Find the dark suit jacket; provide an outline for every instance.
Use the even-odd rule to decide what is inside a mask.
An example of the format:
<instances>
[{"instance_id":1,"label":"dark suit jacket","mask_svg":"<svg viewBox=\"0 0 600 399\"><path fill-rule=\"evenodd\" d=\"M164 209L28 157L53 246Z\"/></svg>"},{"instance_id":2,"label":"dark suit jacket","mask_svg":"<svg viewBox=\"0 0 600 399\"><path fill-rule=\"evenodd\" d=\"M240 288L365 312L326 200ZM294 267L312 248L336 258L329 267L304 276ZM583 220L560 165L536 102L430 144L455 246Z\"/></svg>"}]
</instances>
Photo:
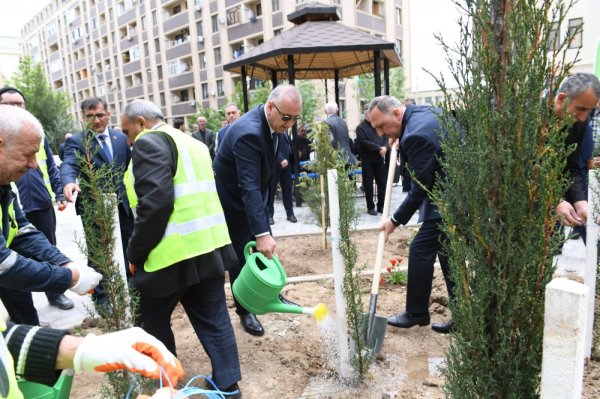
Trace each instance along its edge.
<instances>
[{"instance_id":1,"label":"dark suit jacket","mask_svg":"<svg viewBox=\"0 0 600 399\"><path fill-rule=\"evenodd\" d=\"M204 140L202 137L202 133L198 130L197 130L192 133L192 137L202 142L208 147L210 154L211 158L215 159L214 158L215 155L214 150L215 144L214 135L211 129L206 128L204 132L205 138Z\"/></svg>"},{"instance_id":2,"label":"dark suit jacket","mask_svg":"<svg viewBox=\"0 0 600 399\"><path fill-rule=\"evenodd\" d=\"M387 145L387 139L381 136L380 137L368 121L364 120L356 127L356 138L355 142L358 148L358 151L360 155L361 162L382 163L384 159L379 152L381 148Z\"/></svg>"},{"instance_id":3,"label":"dark suit jacket","mask_svg":"<svg viewBox=\"0 0 600 399\"><path fill-rule=\"evenodd\" d=\"M436 116L439 110L429 106L421 106L410 104L405 109L400 137L400 158L414 174L416 180L429 189L433 187L437 175L441 173L441 166L439 162L443 155L440 143L440 137L442 130ZM394 219L401 224L406 224L410 219L416 210L420 207L419 222L437 220L441 218L436 205L432 203L426 193L419 184L413 183L407 197L393 214Z\"/></svg>"},{"instance_id":4,"label":"dark suit jacket","mask_svg":"<svg viewBox=\"0 0 600 399\"><path fill-rule=\"evenodd\" d=\"M348 164L356 164L357 160L355 156L352 152L350 146L350 140L348 128L346 123L343 119L336 115L330 115L324 122L330 127L329 131L332 138L332 146L336 149L343 149L348 158Z\"/></svg>"},{"instance_id":5,"label":"dark suit jacket","mask_svg":"<svg viewBox=\"0 0 600 399\"><path fill-rule=\"evenodd\" d=\"M294 156L292 148L291 140L288 134L284 132L284 134L279 135L278 150L277 150L275 166L278 170L282 169L281 164L282 160L287 160L288 164L287 168L291 170L294 164Z\"/></svg>"},{"instance_id":6,"label":"dark suit jacket","mask_svg":"<svg viewBox=\"0 0 600 399\"><path fill-rule=\"evenodd\" d=\"M111 162L112 169L114 173L114 180L117 185L117 194L127 214L131 214L123 183L123 177L131 158L131 154L126 135L121 132L110 129L108 130L111 141L113 153L113 162ZM77 154L81 156L85 156L84 139L84 132L79 132L66 140L65 147L64 159L60 167L61 178L63 186L70 183L75 183L77 178L82 178L79 174ZM90 144L90 154L93 156L91 160L94 167L99 168L109 162L101 148L98 142L90 132L88 132ZM84 189L79 194L75 205L77 214L81 214L82 208L81 200L87 195Z\"/></svg>"},{"instance_id":7,"label":"dark suit jacket","mask_svg":"<svg viewBox=\"0 0 600 399\"><path fill-rule=\"evenodd\" d=\"M236 234L250 234L251 236L270 231L267 215L267 210L271 178L275 167L275 157L270 129L264 111L264 105L260 104L245 114L228 128L227 134L223 138L219 137L219 147L213 165L215 173L217 190L223 207L229 230L233 241Z\"/></svg>"}]
</instances>

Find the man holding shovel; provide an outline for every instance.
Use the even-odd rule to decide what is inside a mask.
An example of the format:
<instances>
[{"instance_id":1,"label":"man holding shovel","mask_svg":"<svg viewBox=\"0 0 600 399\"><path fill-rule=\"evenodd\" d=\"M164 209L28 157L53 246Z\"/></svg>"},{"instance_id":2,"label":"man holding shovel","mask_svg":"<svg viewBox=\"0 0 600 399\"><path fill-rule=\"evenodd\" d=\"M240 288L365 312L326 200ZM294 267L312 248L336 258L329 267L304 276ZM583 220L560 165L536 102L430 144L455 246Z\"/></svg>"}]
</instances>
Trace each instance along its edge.
<instances>
[{"instance_id":1,"label":"man holding shovel","mask_svg":"<svg viewBox=\"0 0 600 399\"><path fill-rule=\"evenodd\" d=\"M416 210L420 208L419 221L423 223L411 243L409 253L406 312L388 318L389 325L401 328L409 328L416 325L425 326L430 324L430 316L428 307L432 284L434 263L437 254L441 265L449 295L453 296L453 284L449 276L447 256L443 253L442 244L443 234L440 228L441 217L437 209L421 186L431 189L442 168L438 161L443 155L440 143L441 128L436 116L437 108L409 104L405 106L396 98L389 96L379 96L371 102L369 113L372 125L381 136L400 141L400 158L414 174L414 179L421 184L413 184L406 198L389 219L380 226L379 230L384 232L387 240L390 234L400 225L408 222ZM444 323L433 323L432 328L435 332L445 333L451 332L452 321Z\"/></svg>"}]
</instances>

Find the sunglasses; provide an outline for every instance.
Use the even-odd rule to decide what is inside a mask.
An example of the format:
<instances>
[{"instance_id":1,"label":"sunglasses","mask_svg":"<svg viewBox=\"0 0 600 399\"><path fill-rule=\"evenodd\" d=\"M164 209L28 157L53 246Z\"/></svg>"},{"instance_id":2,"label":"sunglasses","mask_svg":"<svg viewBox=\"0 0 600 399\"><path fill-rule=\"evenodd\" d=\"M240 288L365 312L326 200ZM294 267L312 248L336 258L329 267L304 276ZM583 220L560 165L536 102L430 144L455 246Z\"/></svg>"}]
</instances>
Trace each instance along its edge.
<instances>
[{"instance_id":1,"label":"sunglasses","mask_svg":"<svg viewBox=\"0 0 600 399\"><path fill-rule=\"evenodd\" d=\"M286 114L283 114L278 108L274 102L272 102L272 104L281 116L281 119L285 122L291 121L292 120L297 121L302 118L301 117L300 115L294 116Z\"/></svg>"},{"instance_id":2,"label":"sunglasses","mask_svg":"<svg viewBox=\"0 0 600 399\"><path fill-rule=\"evenodd\" d=\"M86 114L85 117L88 120L93 120L96 118L102 119L108 115L104 113L99 113L97 114Z\"/></svg>"}]
</instances>

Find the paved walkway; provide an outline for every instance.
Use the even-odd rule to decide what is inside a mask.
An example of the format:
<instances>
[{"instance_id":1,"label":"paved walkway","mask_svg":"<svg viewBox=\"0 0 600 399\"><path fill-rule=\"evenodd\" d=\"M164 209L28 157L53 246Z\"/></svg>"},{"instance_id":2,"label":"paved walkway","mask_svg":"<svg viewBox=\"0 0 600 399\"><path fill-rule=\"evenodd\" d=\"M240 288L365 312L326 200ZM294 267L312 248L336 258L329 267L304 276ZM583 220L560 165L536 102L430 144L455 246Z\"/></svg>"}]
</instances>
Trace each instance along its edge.
<instances>
[{"instance_id":1,"label":"paved walkway","mask_svg":"<svg viewBox=\"0 0 600 399\"><path fill-rule=\"evenodd\" d=\"M74 309L63 311L49 305L44 293L34 293L34 301L42 325L51 326L57 328L69 329L79 326L85 318L89 315L92 308L89 295L79 296L67 290L66 295L74 301L76 305ZM82 240L83 236L81 221L79 217L75 215L74 207L70 204L64 212L57 212L57 236L58 248L75 261L85 261L85 257L78 248L75 239ZM275 208L274 223L272 230L275 237L303 234L320 233L321 229L316 223L314 217L306 204L301 207L295 207L294 212L299 222L293 223L286 221L286 213L280 200L275 200ZM582 265L585 254L585 248L581 240L569 240L565 245L562 255L558 259L559 265L563 270L582 269ZM381 215L375 216L366 214L366 204L364 195L357 190L356 204L359 215L357 229L372 229L377 228L381 221ZM401 186L393 187L392 198L392 209L396 208L405 197ZM417 224L417 213L411 220L408 224Z\"/></svg>"}]
</instances>

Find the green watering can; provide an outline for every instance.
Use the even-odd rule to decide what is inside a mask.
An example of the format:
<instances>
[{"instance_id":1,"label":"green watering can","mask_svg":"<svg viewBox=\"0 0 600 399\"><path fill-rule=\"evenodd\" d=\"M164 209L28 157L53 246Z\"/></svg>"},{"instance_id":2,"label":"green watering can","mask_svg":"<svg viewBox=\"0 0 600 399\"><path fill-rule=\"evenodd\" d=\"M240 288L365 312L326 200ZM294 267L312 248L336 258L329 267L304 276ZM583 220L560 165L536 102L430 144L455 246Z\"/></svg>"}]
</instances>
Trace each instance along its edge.
<instances>
[{"instance_id":1,"label":"green watering can","mask_svg":"<svg viewBox=\"0 0 600 399\"><path fill-rule=\"evenodd\" d=\"M251 248L256 249L256 241L251 241L244 247L244 255L246 262L240 274L232 286L233 294L239 303L250 312L259 315L270 312L306 314L312 316L318 321L323 320L327 315L328 311L325 305L321 303L313 308L306 308L282 303L279 299L279 294L286 283L286 274L278 258L274 255L269 259L257 251L250 253Z\"/></svg>"}]
</instances>

